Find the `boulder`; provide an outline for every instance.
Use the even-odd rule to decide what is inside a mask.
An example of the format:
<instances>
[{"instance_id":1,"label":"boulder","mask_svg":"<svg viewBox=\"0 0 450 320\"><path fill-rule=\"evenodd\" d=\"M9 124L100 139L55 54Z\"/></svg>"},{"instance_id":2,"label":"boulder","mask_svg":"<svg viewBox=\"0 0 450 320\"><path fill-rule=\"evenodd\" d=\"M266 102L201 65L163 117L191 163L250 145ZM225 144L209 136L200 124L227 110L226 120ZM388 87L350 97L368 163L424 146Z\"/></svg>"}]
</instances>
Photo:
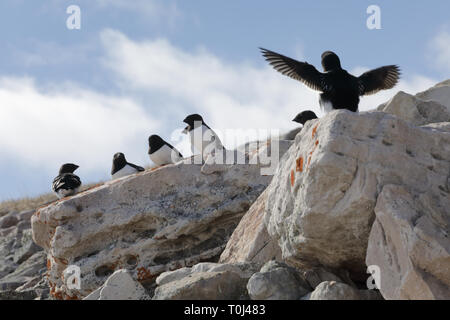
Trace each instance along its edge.
<instances>
[{"instance_id":1,"label":"boulder","mask_svg":"<svg viewBox=\"0 0 450 320\"><path fill-rule=\"evenodd\" d=\"M415 96L423 100L425 100L434 101L443 105L446 106L449 111L450 111L450 79L448 80L447 80L437 84L431 88L423 92L419 93Z\"/></svg>"},{"instance_id":2,"label":"boulder","mask_svg":"<svg viewBox=\"0 0 450 320\"><path fill-rule=\"evenodd\" d=\"M263 192L259 198L254 203L242 219L229 240L225 249L222 253L219 262L224 263L251 262L256 263L262 266L265 263L272 260L281 260L281 251L277 242L270 237L264 223L264 215L266 211L267 192Z\"/></svg>"},{"instance_id":3,"label":"boulder","mask_svg":"<svg viewBox=\"0 0 450 320\"><path fill-rule=\"evenodd\" d=\"M134 279L144 284L153 281L162 272L193 265L202 261L217 261L229 238L242 216L268 185L272 177L261 175L260 165L221 165L210 170L204 166L188 164L188 161L149 170L139 174L108 182L103 185L54 203L38 210L32 218L33 239L48 252L49 281L53 294L58 298L83 298L103 284L116 269L129 269ZM61 276L68 266L80 267L82 277L81 289L68 289Z\"/></svg>"},{"instance_id":4,"label":"boulder","mask_svg":"<svg viewBox=\"0 0 450 320\"><path fill-rule=\"evenodd\" d=\"M15 226L19 223L19 219L17 218L16 214L12 213L4 216L0 218L0 229L6 229Z\"/></svg>"},{"instance_id":5,"label":"boulder","mask_svg":"<svg viewBox=\"0 0 450 320\"><path fill-rule=\"evenodd\" d=\"M442 122L450 122L450 107L447 107L435 101L429 100L424 100L415 96L407 94L407 93L400 91L388 102L377 110L395 115L396 116L417 126L433 123Z\"/></svg>"},{"instance_id":6,"label":"boulder","mask_svg":"<svg viewBox=\"0 0 450 320\"><path fill-rule=\"evenodd\" d=\"M102 286L83 299L84 300L150 300L150 297L147 293L143 286L138 282L133 279L129 271L124 269L122 269L114 272L106 281L103 286Z\"/></svg>"},{"instance_id":7,"label":"boulder","mask_svg":"<svg viewBox=\"0 0 450 320\"><path fill-rule=\"evenodd\" d=\"M333 281L326 281L321 283L320 283L310 295L308 300L360 300L361 298L358 290L346 284Z\"/></svg>"},{"instance_id":8,"label":"boulder","mask_svg":"<svg viewBox=\"0 0 450 320\"><path fill-rule=\"evenodd\" d=\"M368 266L373 265L379 267L380 291L385 299L441 299L450 300L450 241L449 237L450 225L450 181L447 175L447 182L442 180L437 190L428 190L420 192L403 186L395 185L387 185L383 187L375 208L376 218L370 234L366 260ZM447 153L450 152L449 145L446 146Z\"/></svg>"},{"instance_id":9,"label":"boulder","mask_svg":"<svg viewBox=\"0 0 450 320\"><path fill-rule=\"evenodd\" d=\"M274 261L270 261L263 266L259 272L252 275L247 284L247 290L249 295L252 300L296 300L309 293L312 289L306 281L297 270L283 263Z\"/></svg>"},{"instance_id":10,"label":"boulder","mask_svg":"<svg viewBox=\"0 0 450 320\"><path fill-rule=\"evenodd\" d=\"M337 110L320 119L307 122L304 128L297 136L293 146L286 152L268 189L266 224L270 236L276 238L282 251L283 259L299 269L318 266L323 266L332 270L341 268L349 270L354 281L363 281L367 279L365 260L370 231L375 218L375 207L378 196L385 185L394 184L413 190L417 194L428 192L439 198L443 194L447 195L450 166L450 134L444 131L414 126L394 116L381 112L354 113L344 110ZM438 210L439 202L430 203L428 210Z\"/></svg>"},{"instance_id":11,"label":"boulder","mask_svg":"<svg viewBox=\"0 0 450 320\"><path fill-rule=\"evenodd\" d=\"M171 272L166 272L162 274L157 278L156 282L158 286L155 291L153 300L234 300L247 298L246 285L248 280L252 274L256 272L254 265L250 264L239 264L235 265L231 264L202 263L190 268L184 268Z\"/></svg>"}]
</instances>

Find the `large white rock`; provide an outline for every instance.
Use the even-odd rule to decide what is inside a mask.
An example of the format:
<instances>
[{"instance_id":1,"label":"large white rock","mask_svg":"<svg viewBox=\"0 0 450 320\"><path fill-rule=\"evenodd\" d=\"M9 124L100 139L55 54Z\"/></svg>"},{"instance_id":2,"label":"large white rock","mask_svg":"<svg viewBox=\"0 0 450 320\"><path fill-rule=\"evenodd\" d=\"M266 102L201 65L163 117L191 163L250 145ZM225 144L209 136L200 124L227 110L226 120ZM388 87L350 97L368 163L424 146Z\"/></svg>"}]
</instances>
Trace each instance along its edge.
<instances>
[{"instance_id":1,"label":"large white rock","mask_svg":"<svg viewBox=\"0 0 450 320\"><path fill-rule=\"evenodd\" d=\"M385 299L450 299L450 241L449 237L450 229L450 179L438 186L439 190L433 190L418 192L412 189L396 185L386 185L378 198L375 209L376 219L370 235L366 261L368 265L379 266L380 291Z\"/></svg>"},{"instance_id":2,"label":"large white rock","mask_svg":"<svg viewBox=\"0 0 450 320\"><path fill-rule=\"evenodd\" d=\"M392 114L415 125L423 125L431 123L444 122L450 122L450 107L447 107L435 101L425 100L401 91L400 91L388 102L380 107L379 110L388 113Z\"/></svg>"},{"instance_id":3,"label":"large white rock","mask_svg":"<svg viewBox=\"0 0 450 320\"><path fill-rule=\"evenodd\" d=\"M143 286L138 282L133 279L128 270L121 269L114 272L107 280L104 285L99 288L83 299L84 300L150 300L150 297L147 293Z\"/></svg>"},{"instance_id":4,"label":"large white rock","mask_svg":"<svg viewBox=\"0 0 450 320\"><path fill-rule=\"evenodd\" d=\"M346 284L333 281L325 281L318 285L315 289L310 295L309 300L361 300L361 298L358 290Z\"/></svg>"},{"instance_id":5,"label":"large white rock","mask_svg":"<svg viewBox=\"0 0 450 320\"><path fill-rule=\"evenodd\" d=\"M209 170L204 166L178 163L113 181L70 198L59 201L38 210L32 218L33 237L36 243L46 249L48 253L49 282L53 296L66 299L73 298L83 298L104 283L108 276L118 269L128 269L134 278L144 284L151 282L162 272L196 264L197 262L217 259L224 248L229 237L243 215L266 187L270 180L271 176L262 176L258 165L221 165L220 169ZM82 276L81 289L68 289L62 278L63 271L70 265L80 267Z\"/></svg>"},{"instance_id":6,"label":"large white rock","mask_svg":"<svg viewBox=\"0 0 450 320\"><path fill-rule=\"evenodd\" d=\"M416 127L400 119L382 112L354 113L347 111L335 111L320 119L307 122L304 128L297 136L294 144L283 157L273 180L267 190L268 194L266 222L269 234L278 240L284 259L301 269L310 266L325 266L331 268L341 268L350 270L353 277L363 281L367 278L365 260L369 235L375 216L374 210L378 195L386 185L393 184L404 186L417 194L428 192L437 197L446 191L450 170L450 133L437 129ZM438 203L430 203L428 210L437 210Z\"/></svg>"},{"instance_id":7,"label":"large white rock","mask_svg":"<svg viewBox=\"0 0 450 320\"><path fill-rule=\"evenodd\" d=\"M416 96L421 99L425 100L429 100L437 102L447 107L447 108L450 112L450 79L444 81L437 84L431 88L423 92L418 93Z\"/></svg>"},{"instance_id":8,"label":"large white rock","mask_svg":"<svg viewBox=\"0 0 450 320\"><path fill-rule=\"evenodd\" d=\"M189 268L183 268L175 271L162 273L157 279L156 282L158 286L152 300L228 300L247 299L248 297L245 286L248 280L257 270L253 264L235 264L201 263Z\"/></svg>"}]
</instances>

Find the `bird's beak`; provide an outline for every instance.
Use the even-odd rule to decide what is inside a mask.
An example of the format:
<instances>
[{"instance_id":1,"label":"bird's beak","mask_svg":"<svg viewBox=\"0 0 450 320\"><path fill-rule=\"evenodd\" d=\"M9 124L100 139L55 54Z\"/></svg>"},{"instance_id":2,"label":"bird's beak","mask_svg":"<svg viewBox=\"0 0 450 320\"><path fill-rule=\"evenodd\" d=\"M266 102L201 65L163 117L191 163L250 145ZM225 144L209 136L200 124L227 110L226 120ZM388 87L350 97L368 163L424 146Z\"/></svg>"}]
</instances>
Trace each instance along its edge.
<instances>
[{"instance_id":1,"label":"bird's beak","mask_svg":"<svg viewBox=\"0 0 450 320\"><path fill-rule=\"evenodd\" d=\"M190 130L190 126L189 125L181 132L184 134L188 134L189 130Z\"/></svg>"}]
</instances>

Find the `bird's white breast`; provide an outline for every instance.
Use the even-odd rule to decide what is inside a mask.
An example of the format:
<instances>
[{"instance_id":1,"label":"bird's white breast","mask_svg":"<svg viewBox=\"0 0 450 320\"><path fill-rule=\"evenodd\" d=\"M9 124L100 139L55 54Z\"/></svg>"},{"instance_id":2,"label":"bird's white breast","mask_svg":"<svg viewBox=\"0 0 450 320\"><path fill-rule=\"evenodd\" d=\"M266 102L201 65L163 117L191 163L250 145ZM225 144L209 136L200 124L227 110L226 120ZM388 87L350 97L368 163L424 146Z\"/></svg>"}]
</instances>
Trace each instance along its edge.
<instances>
[{"instance_id":1,"label":"bird's white breast","mask_svg":"<svg viewBox=\"0 0 450 320\"><path fill-rule=\"evenodd\" d=\"M202 152L204 159L207 154L211 154L214 149L223 148L222 144L219 138L214 131L203 125L200 127L198 127L193 130L189 132L191 144L200 152Z\"/></svg>"},{"instance_id":2,"label":"bird's white breast","mask_svg":"<svg viewBox=\"0 0 450 320\"><path fill-rule=\"evenodd\" d=\"M319 102L321 107L325 113L328 113L334 110L332 103L330 101L322 99L320 99Z\"/></svg>"},{"instance_id":3,"label":"bird's white breast","mask_svg":"<svg viewBox=\"0 0 450 320\"><path fill-rule=\"evenodd\" d=\"M116 179L127 176L133 174L137 173L139 171L134 168L130 166L128 164L123 167L125 168L123 168L112 175L112 179Z\"/></svg>"},{"instance_id":4,"label":"bird's white breast","mask_svg":"<svg viewBox=\"0 0 450 320\"><path fill-rule=\"evenodd\" d=\"M77 193L79 189L80 188L75 188L77 189L67 189L69 190L64 189L60 189L56 192L55 192L58 198L61 199L65 197L73 195Z\"/></svg>"},{"instance_id":5,"label":"bird's white breast","mask_svg":"<svg viewBox=\"0 0 450 320\"><path fill-rule=\"evenodd\" d=\"M163 165L172 163L176 163L182 159L179 155L178 152L166 145L165 145L153 153L149 155L150 159L157 165Z\"/></svg>"}]
</instances>

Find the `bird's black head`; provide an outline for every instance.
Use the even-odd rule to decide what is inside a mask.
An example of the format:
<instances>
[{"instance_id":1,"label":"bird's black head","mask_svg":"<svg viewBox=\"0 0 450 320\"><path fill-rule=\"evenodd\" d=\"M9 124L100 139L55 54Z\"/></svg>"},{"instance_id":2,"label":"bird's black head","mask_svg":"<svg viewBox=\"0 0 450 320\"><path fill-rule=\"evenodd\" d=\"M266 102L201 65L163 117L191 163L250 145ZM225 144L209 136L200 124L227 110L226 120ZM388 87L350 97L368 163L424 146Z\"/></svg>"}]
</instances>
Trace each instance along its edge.
<instances>
[{"instance_id":1,"label":"bird's black head","mask_svg":"<svg viewBox=\"0 0 450 320\"><path fill-rule=\"evenodd\" d=\"M163 145L164 147L165 142L160 136L156 135L151 135L148 139L149 145L149 149L148 153L151 154L151 153L156 151L162 147Z\"/></svg>"},{"instance_id":2,"label":"bird's black head","mask_svg":"<svg viewBox=\"0 0 450 320\"><path fill-rule=\"evenodd\" d=\"M196 126L194 125L205 124L202 117L198 114L192 114L188 116L182 121L189 125L184 129L184 131L182 132L186 133L196 128Z\"/></svg>"},{"instance_id":3,"label":"bird's black head","mask_svg":"<svg viewBox=\"0 0 450 320\"><path fill-rule=\"evenodd\" d=\"M322 65L325 72L330 71L336 69L341 69L341 65L339 57L333 52L331 51L327 51L323 53L321 57L322 61Z\"/></svg>"},{"instance_id":4,"label":"bird's black head","mask_svg":"<svg viewBox=\"0 0 450 320\"><path fill-rule=\"evenodd\" d=\"M127 162L124 154L120 152L117 152L113 157L113 163L118 165L123 164L124 166Z\"/></svg>"},{"instance_id":5,"label":"bird's black head","mask_svg":"<svg viewBox=\"0 0 450 320\"><path fill-rule=\"evenodd\" d=\"M316 119L318 118L314 112L307 110L309 111L304 111L298 114L293 120L295 122L305 125L306 122L310 120Z\"/></svg>"},{"instance_id":6,"label":"bird's black head","mask_svg":"<svg viewBox=\"0 0 450 320\"><path fill-rule=\"evenodd\" d=\"M66 173L73 173L77 168L78 170L79 166L71 163L67 163L67 164L62 165L59 171L59 173L60 175Z\"/></svg>"}]
</instances>

